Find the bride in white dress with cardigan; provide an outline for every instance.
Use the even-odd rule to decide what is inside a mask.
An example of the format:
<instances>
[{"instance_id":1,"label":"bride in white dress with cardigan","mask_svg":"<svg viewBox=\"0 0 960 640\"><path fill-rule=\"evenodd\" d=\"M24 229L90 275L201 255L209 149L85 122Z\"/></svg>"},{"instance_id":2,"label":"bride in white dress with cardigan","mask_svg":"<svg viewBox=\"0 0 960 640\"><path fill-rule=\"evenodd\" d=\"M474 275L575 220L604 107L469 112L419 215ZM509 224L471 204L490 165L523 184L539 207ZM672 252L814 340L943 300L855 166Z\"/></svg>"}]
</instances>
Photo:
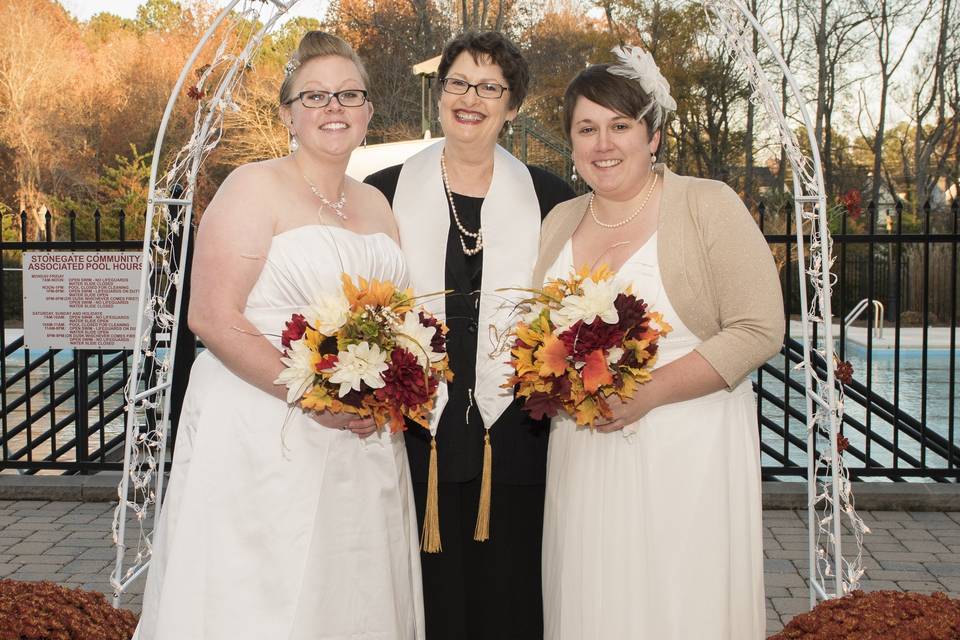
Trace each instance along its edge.
<instances>
[{"instance_id":1,"label":"bride in white dress with cardigan","mask_svg":"<svg viewBox=\"0 0 960 640\"><path fill-rule=\"evenodd\" d=\"M613 420L590 431L564 415L553 419L549 441L543 551L545 639L556 640L759 640L765 633L759 445L755 403L747 375L777 351L782 341L784 317L778 274L766 242L737 195L721 182L678 176L656 162L665 112L677 106L650 55L628 47L617 51L621 64L589 66L572 81L565 94L564 116L577 170L594 192L556 206L545 221L535 280L567 276L572 268L606 264L674 328L661 342L654 376L628 403L612 402Z\"/></svg>"},{"instance_id":2,"label":"bride in white dress with cardigan","mask_svg":"<svg viewBox=\"0 0 960 640\"><path fill-rule=\"evenodd\" d=\"M298 143L298 150L283 158L245 165L228 176L201 220L193 268L190 325L208 348L194 363L179 426L172 473L155 542L137 637L141 640L259 640L316 639L424 640L423 608L415 509L402 434L377 432L372 422L345 415L309 414L286 404L286 387L275 382L282 369L279 335L292 314L302 312L321 294L338 290L341 273L407 284L409 279L389 205L378 191L344 176L349 156L364 137L373 110L366 99L367 77L359 60L344 40L312 31L301 40L280 92L280 117Z\"/></svg>"}]
</instances>

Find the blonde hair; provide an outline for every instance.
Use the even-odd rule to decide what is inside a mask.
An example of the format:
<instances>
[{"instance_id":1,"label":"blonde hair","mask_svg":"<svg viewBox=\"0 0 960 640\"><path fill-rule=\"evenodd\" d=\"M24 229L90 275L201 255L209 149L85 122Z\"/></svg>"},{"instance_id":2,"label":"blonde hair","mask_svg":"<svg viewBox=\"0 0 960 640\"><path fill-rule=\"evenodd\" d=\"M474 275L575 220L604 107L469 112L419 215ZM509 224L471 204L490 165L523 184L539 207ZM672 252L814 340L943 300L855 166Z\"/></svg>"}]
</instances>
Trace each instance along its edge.
<instances>
[{"instance_id":1,"label":"blonde hair","mask_svg":"<svg viewBox=\"0 0 960 640\"><path fill-rule=\"evenodd\" d=\"M369 89L369 76L362 61L349 44L338 36L320 31L310 31L303 36L296 51L291 57L286 68L292 70L287 72L280 88L279 97L281 105L288 101L293 97L291 93L294 82L300 67L308 61L314 58L329 56L337 56L350 60L356 65L365 89Z\"/></svg>"}]
</instances>

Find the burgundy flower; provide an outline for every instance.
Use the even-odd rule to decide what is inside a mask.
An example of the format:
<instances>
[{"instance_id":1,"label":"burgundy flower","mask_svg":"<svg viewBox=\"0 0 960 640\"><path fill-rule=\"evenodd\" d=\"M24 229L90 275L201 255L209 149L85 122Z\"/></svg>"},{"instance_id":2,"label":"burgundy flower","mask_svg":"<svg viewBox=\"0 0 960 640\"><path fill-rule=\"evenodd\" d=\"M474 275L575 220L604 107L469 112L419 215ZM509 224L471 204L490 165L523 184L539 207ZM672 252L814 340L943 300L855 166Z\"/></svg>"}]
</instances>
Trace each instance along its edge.
<instances>
[{"instance_id":1,"label":"burgundy flower","mask_svg":"<svg viewBox=\"0 0 960 640\"><path fill-rule=\"evenodd\" d=\"M383 401L388 401L404 407L410 407L426 403L437 388L438 382L435 377L427 375L413 354L408 350L396 347L391 353L388 369L382 374L385 386L375 391L377 398Z\"/></svg>"},{"instance_id":2,"label":"burgundy flower","mask_svg":"<svg viewBox=\"0 0 960 640\"><path fill-rule=\"evenodd\" d=\"M282 345L286 348L290 348L292 342L301 339L304 335L307 324L304 316L300 314L293 314L290 321L285 322L285 327L281 337Z\"/></svg>"},{"instance_id":3,"label":"burgundy flower","mask_svg":"<svg viewBox=\"0 0 960 640\"><path fill-rule=\"evenodd\" d=\"M853 366L848 360L843 362L839 362L836 366L835 373L835 378L841 382L841 383L849 385L852 381L854 370Z\"/></svg>"},{"instance_id":4,"label":"burgundy flower","mask_svg":"<svg viewBox=\"0 0 960 640\"><path fill-rule=\"evenodd\" d=\"M862 213L862 196L859 190L852 189L838 197L839 203L845 207L849 216L854 219L858 219Z\"/></svg>"},{"instance_id":5,"label":"burgundy flower","mask_svg":"<svg viewBox=\"0 0 960 640\"><path fill-rule=\"evenodd\" d=\"M200 89L195 85L189 87L187 91L188 97L194 100L198 101L202 99L205 95L204 91Z\"/></svg>"},{"instance_id":6,"label":"burgundy flower","mask_svg":"<svg viewBox=\"0 0 960 640\"><path fill-rule=\"evenodd\" d=\"M335 354L324 355L316 364L314 369L318 372L321 372L334 366L338 361L338 356Z\"/></svg>"},{"instance_id":7,"label":"burgundy flower","mask_svg":"<svg viewBox=\"0 0 960 640\"><path fill-rule=\"evenodd\" d=\"M435 333L431 339L431 349L437 353L446 353L446 347L445 338L442 331L440 322L433 315L428 315L421 311L419 314L420 323L425 327L431 327L435 329Z\"/></svg>"},{"instance_id":8,"label":"burgundy flower","mask_svg":"<svg viewBox=\"0 0 960 640\"><path fill-rule=\"evenodd\" d=\"M556 416L562 407L561 399L558 395L539 392L533 392L525 401L523 407L529 413L531 418L535 420L540 420Z\"/></svg>"},{"instance_id":9,"label":"burgundy flower","mask_svg":"<svg viewBox=\"0 0 960 640\"><path fill-rule=\"evenodd\" d=\"M566 345L568 351L576 361L582 361L589 354L598 349L606 350L619 345L624 337L624 333L619 324L613 325L603 322L600 318L596 318L591 324L585 325L582 321L578 321L557 337Z\"/></svg>"},{"instance_id":10,"label":"burgundy flower","mask_svg":"<svg viewBox=\"0 0 960 640\"><path fill-rule=\"evenodd\" d=\"M635 296L621 293L615 300L614 305L618 313L619 319L617 326L626 332L626 338L630 339L641 333L647 329L649 323L646 317L647 306L643 300Z\"/></svg>"},{"instance_id":11,"label":"burgundy flower","mask_svg":"<svg viewBox=\"0 0 960 640\"><path fill-rule=\"evenodd\" d=\"M838 453L843 453L849 446L849 441L843 434L838 434L837 439L837 447Z\"/></svg>"}]
</instances>

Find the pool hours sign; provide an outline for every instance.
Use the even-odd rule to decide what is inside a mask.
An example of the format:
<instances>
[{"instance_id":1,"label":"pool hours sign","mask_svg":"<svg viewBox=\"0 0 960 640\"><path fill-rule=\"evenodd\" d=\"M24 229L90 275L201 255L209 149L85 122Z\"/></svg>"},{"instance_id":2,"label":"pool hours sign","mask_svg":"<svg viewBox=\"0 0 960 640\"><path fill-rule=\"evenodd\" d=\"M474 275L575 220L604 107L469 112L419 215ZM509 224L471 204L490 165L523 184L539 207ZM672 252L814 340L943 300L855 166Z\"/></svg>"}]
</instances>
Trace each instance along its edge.
<instances>
[{"instance_id":1,"label":"pool hours sign","mask_svg":"<svg viewBox=\"0 0 960 640\"><path fill-rule=\"evenodd\" d=\"M23 252L23 305L25 346L31 348L132 349L135 336L142 255L138 253L108 252Z\"/></svg>"}]
</instances>

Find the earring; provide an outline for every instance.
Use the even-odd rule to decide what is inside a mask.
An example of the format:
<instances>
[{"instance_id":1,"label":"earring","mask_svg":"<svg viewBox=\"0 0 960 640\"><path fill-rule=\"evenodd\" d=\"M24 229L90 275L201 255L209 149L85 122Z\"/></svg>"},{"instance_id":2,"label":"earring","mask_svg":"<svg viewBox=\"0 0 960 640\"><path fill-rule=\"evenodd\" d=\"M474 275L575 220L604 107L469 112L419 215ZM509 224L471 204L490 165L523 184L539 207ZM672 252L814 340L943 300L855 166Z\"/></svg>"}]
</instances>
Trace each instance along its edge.
<instances>
[{"instance_id":1,"label":"earring","mask_svg":"<svg viewBox=\"0 0 960 640\"><path fill-rule=\"evenodd\" d=\"M650 157L651 165L656 164L656 162L657 158L655 153L653 152L651 152Z\"/></svg>"},{"instance_id":2,"label":"earring","mask_svg":"<svg viewBox=\"0 0 960 640\"><path fill-rule=\"evenodd\" d=\"M363 140L361 144L364 147L366 147L368 143L367 142L367 136L365 135Z\"/></svg>"},{"instance_id":3,"label":"earring","mask_svg":"<svg viewBox=\"0 0 960 640\"><path fill-rule=\"evenodd\" d=\"M289 148L291 153L296 152L299 148L299 144L295 135L291 133L290 135Z\"/></svg>"},{"instance_id":4,"label":"earring","mask_svg":"<svg viewBox=\"0 0 960 640\"><path fill-rule=\"evenodd\" d=\"M508 121L508 127L507 131L508 135L513 136L514 134L513 126L512 125L512 121Z\"/></svg>"},{"instance_id":5,"label":"earring","mask_svg":"<svg viewBox=\"0 0 960 640\"><path fill-rule=\"evenodd\" d=\"M572 170L571 179L575 183L578 179L578 174L577 176L576 166L574 165Z\"/></svg>"}]
</instances>

